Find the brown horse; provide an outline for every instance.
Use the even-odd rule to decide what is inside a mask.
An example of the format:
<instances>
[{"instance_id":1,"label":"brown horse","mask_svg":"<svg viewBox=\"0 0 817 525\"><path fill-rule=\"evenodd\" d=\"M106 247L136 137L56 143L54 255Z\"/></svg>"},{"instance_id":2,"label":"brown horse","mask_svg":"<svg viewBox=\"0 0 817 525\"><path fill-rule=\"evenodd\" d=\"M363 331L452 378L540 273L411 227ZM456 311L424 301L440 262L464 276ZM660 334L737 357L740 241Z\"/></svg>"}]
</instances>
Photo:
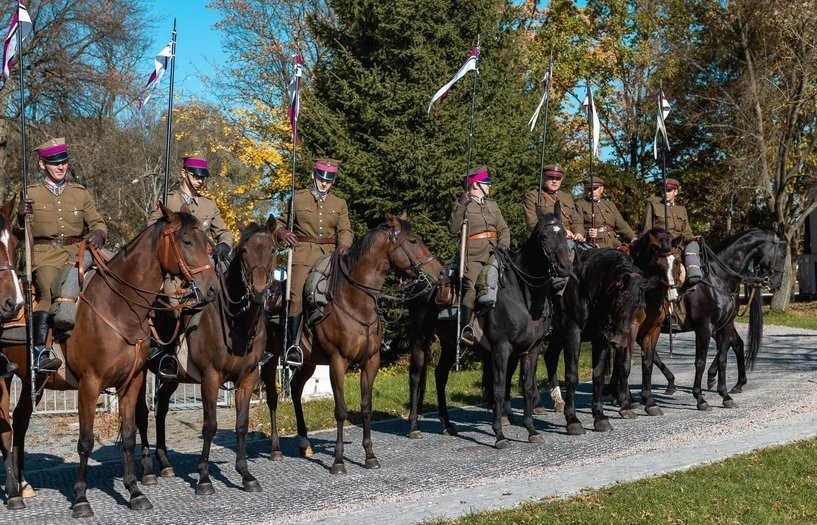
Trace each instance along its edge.
<instances>
[{"instance_id":1,"label":"brown horse","mask_svg":"<svg viewBox=\"0 0 817 525\"><path fill-rule=\"evenodd\" d=\"M5 203L0 209L0 323L8 321L16 317L23 305L24 299L19 287L18 279L13 259L17 245L17 238L11 233L11 226L15 217L14 210L14 197Z\"/></svg>"},{"instance_id":2,"label":"brown horse","mask_svg":"<svg viewBox=\"0 0 817 525\"><path fill-rule=\"evenodd\" d=\"M250 400L259 376L258 364L268 342L264 318L264 307L268 292L273 282L277 247L273 233L275 224L273 219L264 225L252 223L245 227L240 224L241 238L225 276L218 299L204 307L195 327L187 332L188 360L182 359L178 380L162 381L159 388L156 414L157 456L162 478L175 475L167 455L165 422L171 397L181 383L202 383L201 395L204 413L202 432L204 442L198 466L199 472L196 494L213 494L215 491L209 476L209 456L211 444L217 430L217 405L219 390L222 384L231 381L236 385L235 396L237 446L235 467L241 476L244 489L251 492L261 491L261 486L248 470L246 455L246 437L248 429ZM147 438L148 411L145 396L140 396L137 412L137 422L143 443L143 485L155 484ZM270 344L282 344L279 338Z\"/></svg>"},{"instance_id":3,"label":"brown horse","mask_svg":"<svg viewBox=\"0 0 817 525\"><path fill-rule=\"evenodd\" d=\"M78 389L79 429L78 451L80 463L75 484L74 517L90 517L93 511L87 499L86 473L88 460L94 444L93 427L98 397L105 389L115 388L119 398L120 431L124 453L124 484L130 495L130 507L134 510L149 510L153 506L138 487L134 466L135 430L135 409L138 395L143 391L149 336L148 315L162 287L165 274L183 277L200 302L213 300L217 294L218 282L208 255L209 247L205 233L192 215L183 212L173 213L162 206L163 218L143 231L106 264L98 260L99 270L80 296L75 326L70 336L60 343L66 366L65 374L50 374L37 377L40 394L33 400L28 389L24 388L13 415L14 444L12 454L16 470L7 478L6 485L10 500L24 482L24 438L30 422L33 404L38 401L43 388L62 390ZM29 384L27 350L24 345L6 348L6 352L19 366L17 373L25 385ZM8 397L0 412L5 418L8 414Z\"/></svg>"},{"instance_id":4,"label":"brown horse","mask_svg":"<svg viewBox=\"0 0 817 525\"><path fill-rule=\"evenodd\" d=\"M380 363L380 351L383 335L383 330L377 302L390 267L416 280L424 279L423 267L436 260L421 239L404 220L387 214L387 222L372 229L343 256L333 255L333 268L329 287L331 299L326 306L324 317L303 333L302 342L305 358L304 365L293 375L290 385L292 398L297 420L299 447L302 455L312 456L312 448L308 439L301 399L304 386L319 364L328 364L335 403L335 416L337 423L337 433L334 462L331 468L333 474L347 473L344 462L343 428L348 413L344 397L344 377L349 364L359 364L361 368L361 411L364 423L363 444L366 456L365 466L369 469L381 466L373 453L371 436L372 388ZM277 431L274 422L277 403L275 385L275 366L271 361L261 370L267 389L267 399L272 419L272 459L280 458Z\"/></svg>"}]
</instances>

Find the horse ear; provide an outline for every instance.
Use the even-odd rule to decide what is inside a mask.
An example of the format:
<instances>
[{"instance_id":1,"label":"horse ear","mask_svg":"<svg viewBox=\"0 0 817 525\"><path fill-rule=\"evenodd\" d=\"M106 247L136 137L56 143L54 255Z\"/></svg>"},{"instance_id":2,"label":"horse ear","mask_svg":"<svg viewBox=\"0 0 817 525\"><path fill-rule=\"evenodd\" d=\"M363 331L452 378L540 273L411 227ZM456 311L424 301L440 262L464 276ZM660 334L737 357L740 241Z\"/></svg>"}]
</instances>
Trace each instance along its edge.
<instances>
[{"instance_id":1,"label":"horse ear","mask_svg":"<svg viewBox=\"0 0 817 525\"><path fill-rule=\"evenodd\" d=\"M386 221L389 225L390 227L395 228L399 227L399 220L392 214L387 212L384 215Z\"/></svg>"},{"instance_id":2,"label":"horse ear","mask_svg":"<svg viewBox=\"0 0 817 525\"><path fill-rule=\"evenodd\" d=\"M13 193L10 198L6 201L0 209L0 213L5 218L7 222L11 222L12 215L15 205L16 197Z\"/></svg>"},{"instance_id":3,"label":"horse ear","mask_svg":"<svg viewBox=\"0 0 817 525\"><path fill-rule=\"evenodd\" d=\"M561 220L562 222L561 203L561 202L557 200L555 204L554 205L554 214L560 222Z\"/></svg>"},{"instance_id":4,"label":"horse ear","mask_svg":"<svg viewBox=\"0 0 817 525\"><path fill-rule=\"evenodd\" d=\"M270 233L275 233L276 225L276 220L272 214L270 214L267 219L266 224L266 230Z\"/></svg>"},{"instance_id":5,"label":"horse ear","mask_svg":"<svg viewBox=\"0 0 817 525\"><path fill-rule=\"evenodd\" d=\"M168 208L160 201L158 204L158 206L161 211L164 218L167 222L173 222L176 218L176 213L173 212Z\"/></svg>"},{"instance_id":6,"label":"horse ear","mask_svg":"<svg viewBox=\"0 0 817 525\"><path fill-rule=\"evenodd\" d=\"M246 229L246 225L243 221L239 220L236 220L236 226L239 231L239 232L243 233Z\"/></svg>"},{"instance_id":7,"label":"horse ear","mask_svg":"<svg viewBox=\"0 0 817 525\"><path fill-rule=\"evenodd\" d=\"M400 218L401 220L406 221L408 220L407 214L407 210L404 208L401 213Z\"/></svg>"}]
</instances>

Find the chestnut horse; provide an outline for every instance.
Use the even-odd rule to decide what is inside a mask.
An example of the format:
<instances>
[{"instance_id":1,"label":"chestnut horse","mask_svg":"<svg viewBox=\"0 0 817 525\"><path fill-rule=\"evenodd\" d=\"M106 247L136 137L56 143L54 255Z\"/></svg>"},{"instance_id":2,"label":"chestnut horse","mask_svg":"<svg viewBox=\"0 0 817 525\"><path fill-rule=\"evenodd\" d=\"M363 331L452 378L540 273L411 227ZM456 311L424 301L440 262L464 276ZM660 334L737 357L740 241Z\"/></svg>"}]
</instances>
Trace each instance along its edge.
<instances>
[{"instance_id":1,"label":"chestnut horse","mask_svg":"<svg viewBox=\"0 0 817 525\"><path fill-rule=\"evenodd\" d=\"M0 323L14 319L18 314L24 303L24 299L20 289L14 261L14 256L17 245L17 239L11 232L13 221L17 218L14 209L14 199L13 197L0 208Z\"/></svg>"},{"instance_id":2,"label":"chestnut horse","mask_svg":"<svg viewBox=\"0 0 817 525\"><path fill-rule=\"evenodd\" d=\"M99 269L80 296L74 328L69 337L60 343L64 358L67 377L73 376L75 382L68 382L59 374L37 375L39 393L37 401L32 399L28 388L24 388L13 415L13 456L16 471L5 481L9 497L18 486L24 484L24 438L29 425L34 403L38 402L43 388L62 390L78 389L79 429L78 451L80 463L74 487L76 496L73 507L73 517L92 517L93 511L87 497L86 470L94 443L93 428L99 394L108 389L115 388L119 399L120 430L124 454L123 482L130 495L130 507L134 510L151 510L152 504L139 489L135 473L134 456L136 430L135 413L137 398L143 391L149 336L148 314L162 289L165 273L183 278L200 301L212 301L217 294L218 282L209 257L209 241L196 218L189 214L172 212L162 206L163 218L143 231L106 264L98 258ZM30 384L27 350L24 345L6 348L6 352L18 365L17 374L25 385ZM8 398L0 413L8 415Z\"/></svg>"},{"instance_id":3,"label":"chestnut horse","mask_svg":"<svg viewBox=\"0 0 817 525\"><path fill-rule=\"evenodd\" d=\"M305 361L303 366L293 374L290 384L291 394L296 416L300 453L305 456L312 456L312 451L304 418L301 397L306 382L314 372L317 364L329 365L331 383L334 396L337 433L332 474L345 474L343 432L347 411L344 395L344 376L350 364L359 364L361 368L361 411L363 418L363 446L365 450L365 468L372 469L380 466L372 448L371 432L372 388L379 367L383 330L378 303L389 267L417 281L426 279L423 268L435 261L435 257L406 221L387 214L385 223L372 229L343 256L333 253L332 258L332 272L329 278L329 300L322 318L304 332L302 339ZM262 368L262 375L267 388L267 401L270 408L271 420L274 421L277 402L275 365L272 361ZM277 430L273 422L272 431L272 459L280 458Z\"/></svg>"},{"instance_id":4,"label":"chestnut horse","mask_svg":"<svg viewBox=\"0 0 817 525\"><path fill-rule=\"evenodd\" d=\"M258 364L268 342L264 318L265 299L273 280L277 249L277 244L273 235L275 223L269 220L263 226L252 222L247 226L239 225L241 237L224 279L218 299L205 305L195 326L185 334L189 358L181 361L179 376L174 380L163 380L159 386L156 414L156 452L162 478L175 475L167 454L165 423L171 397L181 383L202 383L201 393L204 416L202 431L204 442L198 466L199 472L196 495L213 494L215 490L209 476L209 456L211 444L217 430L217 404L220 386L231 380L235 385L235 397L237 449L235 467L241 476L244 489L250 492L261 491L261 486L248 470L246 454L246 437L248 429L250 400L259 376ZM143 485L155 484L147 438L148 408L144 396L140 396L137 412L137 421L143 444Z\"/></svg>"}]
</instances>

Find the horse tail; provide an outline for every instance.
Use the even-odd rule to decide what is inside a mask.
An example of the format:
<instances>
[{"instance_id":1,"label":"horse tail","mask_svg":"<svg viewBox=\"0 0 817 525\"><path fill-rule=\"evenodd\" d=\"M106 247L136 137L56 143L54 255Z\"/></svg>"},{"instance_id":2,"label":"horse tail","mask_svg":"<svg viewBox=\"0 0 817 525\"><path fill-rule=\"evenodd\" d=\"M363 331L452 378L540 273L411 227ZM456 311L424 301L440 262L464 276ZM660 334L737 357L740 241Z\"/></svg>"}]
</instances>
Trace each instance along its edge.
<instances>
[{"instance_id":1,"label":"horse tail","mask_svg":"<svg viewBox=\"0 0 817 525\"><path fill-rule=\"evenodd\" d=\"M746 355L747 363L749 370L753 369L755 360L759 352L762 343L763 329L762 295L759 288L755 288L750 304L749 316L748 349Z\"/></svg>"}]
</instances>

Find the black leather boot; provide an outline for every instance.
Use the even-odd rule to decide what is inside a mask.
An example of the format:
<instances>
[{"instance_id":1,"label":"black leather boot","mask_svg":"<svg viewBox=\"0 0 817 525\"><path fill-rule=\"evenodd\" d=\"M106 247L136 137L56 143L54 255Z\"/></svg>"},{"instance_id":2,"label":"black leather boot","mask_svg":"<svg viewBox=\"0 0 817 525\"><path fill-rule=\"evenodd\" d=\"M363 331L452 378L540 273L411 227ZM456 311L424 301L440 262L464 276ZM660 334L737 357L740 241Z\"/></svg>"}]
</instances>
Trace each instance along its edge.
<instances>
[{"instance_id":1,"label":"black leather boot","mask_svg":"<svg viewBox=\"0 0 817 525\"><path fill-rule=\"evenodd\" d=\"M300 347L300 340L298 336L299 329L303 318L303 314L299 314L288 317L288 329L287 336L288 346L285 350L284 360L287 365L293 367L299 367L303 365L304 357L302 349Z\"/></svg>"},{"instance_id":2,"label":"black leather boot","mask_svg":"<svg viewBox=\"0 0 817 525\"><path fill-rule=\"evenodd\" d=\"M46 345L47 336L49 328L48 321L48 312L32 312L32 319L33 323L32 330L32 336L34 344L34 367L37 372L46 373L53 373L58 371L62 365L62 361L54 356L53 352Z\"/></svg>"}]
</instances>

